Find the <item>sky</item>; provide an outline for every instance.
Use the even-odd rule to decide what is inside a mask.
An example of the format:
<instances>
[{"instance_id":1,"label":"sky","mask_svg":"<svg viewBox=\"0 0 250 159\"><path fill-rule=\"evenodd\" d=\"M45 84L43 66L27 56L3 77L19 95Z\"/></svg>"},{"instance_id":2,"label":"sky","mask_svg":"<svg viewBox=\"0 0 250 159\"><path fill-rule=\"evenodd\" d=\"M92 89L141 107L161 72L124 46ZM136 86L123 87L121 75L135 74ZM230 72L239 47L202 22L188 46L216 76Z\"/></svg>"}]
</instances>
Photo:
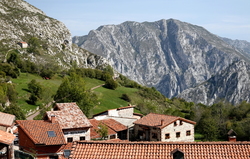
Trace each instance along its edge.
<instances>
[{"instance_id":1,"label":"sky","mask_svg":"<svg viewBox=\"0 0 250 159\"><path fill-rule=\"evenodd\" d=\"M169 19L171 18L203 27L212 33L222 37L226 37L232 39L246 40L250 43L250 0L125 0L51 0L24 0L27 2L43 11L47 15L64 23L70 31L73 36L80 36L87 35L90 30L94 30L103 25L116 24L114 25L120 24L126 21L146 22L154 22L163 19Z\"/></svg>"}]
</instances>

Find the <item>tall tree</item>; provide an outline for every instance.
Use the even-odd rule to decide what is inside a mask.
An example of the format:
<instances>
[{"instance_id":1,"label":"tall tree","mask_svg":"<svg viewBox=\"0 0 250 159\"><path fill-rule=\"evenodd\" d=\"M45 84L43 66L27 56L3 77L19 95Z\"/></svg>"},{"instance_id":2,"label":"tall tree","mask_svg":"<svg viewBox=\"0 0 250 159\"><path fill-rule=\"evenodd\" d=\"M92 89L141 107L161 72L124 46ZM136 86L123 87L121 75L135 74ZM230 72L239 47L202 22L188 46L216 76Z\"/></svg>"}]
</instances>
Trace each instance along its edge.
<instances>
[{"instance_id":1,"label":"tall tree","mask_svg":"<svg viewBox=\"0 0 250 159\"><path fill-rule=\"evenodd\" d=\"M73 72L74 73L71 73L69 77L65 77L62 83L59 87L55 96L54 95L54 100L57 102L76 102L80 108L85 114L87 116L88 116L91 108L96 104L97 98L95 94L94 94L90 91L86 90L85 86L85 82L82 77L81 77Z\"/></svg>"},{"instance_id":2,"label":"tall tree","mask_svg":"<svg viewBox=\"0 0 250 159\"><path fill-rule=\"evenodd\" d=\"M98 129L95 129L96 132L100 135L102 140L105 139L105 138L108 134L108 127L104 124L101 122L98 124Z\"/></svg>"}]
</instances>

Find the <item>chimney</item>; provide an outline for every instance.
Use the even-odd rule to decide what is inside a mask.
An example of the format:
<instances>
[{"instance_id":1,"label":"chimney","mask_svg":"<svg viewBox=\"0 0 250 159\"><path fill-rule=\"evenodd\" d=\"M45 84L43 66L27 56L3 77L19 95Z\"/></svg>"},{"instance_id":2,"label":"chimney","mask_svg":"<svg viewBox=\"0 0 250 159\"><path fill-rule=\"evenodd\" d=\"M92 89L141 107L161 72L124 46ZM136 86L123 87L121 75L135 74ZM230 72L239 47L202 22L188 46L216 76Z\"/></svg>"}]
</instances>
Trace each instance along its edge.
<instances>
[{"instance_id":1,"label":"chimney","mask_svg":"<svg viewBox=\"0 0 250 159\"><path fill-rule=\"evenodd\" d=\"M230 142L236 142L236 136L228 136L229 143Z\"/></svg>"},{"instance_id":2,"label":"chimney","mask_svg":"<svg viewBox=\"0 0 250 159\"><path fill-rule=\"evenodd\" d=\"M229 142L236 142L236 137L237 133L232 129L230 130L229 130L228 134L228 138Z\"/></svg>"},{"instance_id":3,"label":"chimney","mask_svg":"<svg viewBox=\"0 0 250 159\"><path fill-rule=\"evenodd\" d=\"M55 115L51 115L51 123L55 123L56 119Z\"/></svg>"},{"instance_id":4,"label":"chimney","mask_svg":"<svg viewBox=\"0 0 250 159\"><path fill-rule=\"evenodd\" d=\"M161 119L161 126L163 126L164 121L165 120Z\"/></svg>"}]
</instances>

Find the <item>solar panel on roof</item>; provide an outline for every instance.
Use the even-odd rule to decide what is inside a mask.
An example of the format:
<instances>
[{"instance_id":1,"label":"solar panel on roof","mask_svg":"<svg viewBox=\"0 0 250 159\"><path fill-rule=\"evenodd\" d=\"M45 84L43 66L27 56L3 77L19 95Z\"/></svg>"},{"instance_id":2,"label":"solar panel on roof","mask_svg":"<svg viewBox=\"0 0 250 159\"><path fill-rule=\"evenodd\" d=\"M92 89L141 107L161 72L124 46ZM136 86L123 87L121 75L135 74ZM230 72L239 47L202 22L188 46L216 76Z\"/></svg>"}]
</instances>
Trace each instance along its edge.
<instances>
[{"instance_id":1,"label":"solar panel on roof","mask_svg":"<svg viewBox=\"0 0 250 159\"><path fill-rule=\"evenodd\" d=\"M49 137L56 137L56 135L54 131L47 131Z\"/></svg>"},{"instance_id":2,"label":"solar panel on roof","mask_svg":"<svg viewBox=\"0 0 250 159\"><path fill-rule=\"evenodd\" d=\"M64 157L67 158L70 156L70 150L64 150Z\"/></svg>"}]
</instances>

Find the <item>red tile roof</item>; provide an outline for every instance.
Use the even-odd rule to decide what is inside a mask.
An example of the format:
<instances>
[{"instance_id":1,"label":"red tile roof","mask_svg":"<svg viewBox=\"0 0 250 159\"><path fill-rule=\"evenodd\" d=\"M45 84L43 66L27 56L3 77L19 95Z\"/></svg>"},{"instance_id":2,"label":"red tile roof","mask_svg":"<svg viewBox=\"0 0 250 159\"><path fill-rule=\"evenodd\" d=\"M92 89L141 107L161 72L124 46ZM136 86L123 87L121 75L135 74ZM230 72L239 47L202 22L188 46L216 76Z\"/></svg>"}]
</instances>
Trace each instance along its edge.
<instances>
[{"instance_id":1,"label":"red tile roof","mask_svg":"<svg viewBox=\"0 0 250 159\"><path fill-rule=\"evenodd\" d=\"M18 120L15 122L19 125L19 129L21 129L25 132L27 136L29 136L32 141L36 144L53 145L61 145L66 144L66 142L62 131L60 126L58 122L50 123L52 122L41 120ZM49 131L54 131L55 135L55 137L49 137L48 132Z\"/></svg>"},{"instance_id":2,"label":"red tile roof","mask_svg":"<svg viewBox=\"0 0 250 159\"><path fill-rule=\"evenodd\" d=\"M13 134L0 130L0 143L3 143L9 145L12 143L13 143L13 142L15 138L15 136Z\"/></svg>"},{"instance_id":3,"label":"red tile roof","mask_svg":"<svg viewBox=\"0 0 250 159\"><path fill-rule=\"evenodd\" d=\"M117 120L111 119L105 119L100 121L104 122L103 123L112 129L117 132L122 131L128 129L127 127L119 122L115 121Z\"/></svg>"},{"instance_id":4,"label":"red tile roof","mask_svg":"<svg viewBox=\"0 0 250 159\"><path fill-rule=\"evenodd\" d=\"M134 108L136 106L128 105L130 106L120 107L116 109L118 110L131 108Z\"/></svg>"},{"instance_id":5,"label":"red tile roof","mask_svg":"<svg viewBox=\"0 0 250 159\"><path fill-rule=\"evenodd\" d=\"M56 103L55 109L56 108L60 110L52 111L47 111L46 114L49 120L51 120L51 116L54 115L55 115L56 119L56 121L58 121L63 129L79 128L90 127L92 126L88 119L78 106L76 103Z\"/></svg>"},{"instance_id":6,"label":"red tile roof","mask_svg":"<svg viewBox=\"0 0 250 159\"><path fill-rule=\"evenodd\" d=\"M101 136L94 130L98 130L98 125L103 121L99 121L95 119L91 119L89 120L90 122L93 126L90 130L90 135L91 139L101 138ZM112 135L117 134L114 130L108 127L108 135Z\"/></svg>"},{"instance_id":7,"label":"red tile roof","mask_svg":"<svg viewBox=\"0 0 250 159\"><path fill-rule=\"evenodd\" d=\"M187 159L249 159L250 155L250 142L189 142L191 143L184 142L180 143L158 142L102 142L93 142L78 142L73 145L70 158L73 159L109 159L145 159L173 159L173 153L178 150L184 153L184 158Z\"/></svg>"},{"instance_id":8,"label":"red tile roof","mask_svg":"<svg viewBox=\"0 0 250 159\"><path fill-rule=\"evenodd\" d=\"M134 122L134 124L142 125L147 126L156 127L161 128L161 129L174 122L174 121L181 120L192 124L196 124L196 122L179 117L175 116L166 115L160 114L151 113ZM163 120L163 124L161 123Z\"/></svg>"},{"instance_id":9,"label":"red tile roof","mask_svg":"<svg viewBox=\"0 0 250 159\"><path fill-rule=\"evenodd\" d=\"M8 127L12 126L15 119L15 116L14 115L1 112L0 113L0 125L4 126L8 126Z\"/></svg>"}]
</instances>

